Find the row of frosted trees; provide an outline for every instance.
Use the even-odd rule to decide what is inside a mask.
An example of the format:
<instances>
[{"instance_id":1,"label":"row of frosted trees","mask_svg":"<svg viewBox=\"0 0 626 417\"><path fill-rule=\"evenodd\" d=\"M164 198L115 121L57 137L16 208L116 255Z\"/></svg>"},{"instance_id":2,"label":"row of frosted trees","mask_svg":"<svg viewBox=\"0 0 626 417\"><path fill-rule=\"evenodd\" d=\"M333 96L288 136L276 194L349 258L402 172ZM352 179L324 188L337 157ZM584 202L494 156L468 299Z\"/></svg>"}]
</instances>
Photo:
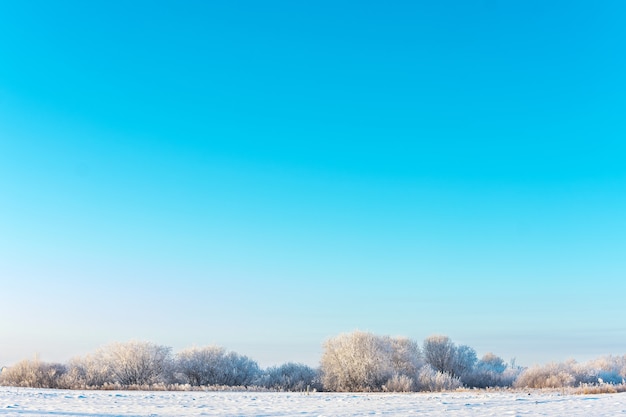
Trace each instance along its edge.
<instances>
[{"instance_id":1,"label":"row of frosted trees","mask_svg":"<svg viewBox=\"0 0 626 417\"><path fill-rule=\"evenodd\" d=\"M215 389L246 389L251 386L274 390L299 391L307 389L319 389L319 371L305 365L290 363L262 370L254 360L218 346L194 347L173 355L171 348L153 343L132 341L127 343L115 343L99 349L93 354L72 359L68 364L48 363L37 360L24 360L10 367L4 369L0 375L0 385L43 388L89 389L189 389L195 387L211 387Z\"/></svg>"},{"instance_id":2,"label":"row of frosted trees","mask_svg":"<svg viewBox=\"0 0 626 417\"><path fill-rule=\"evenodd\" d=\"M474 349L468 346L455 344L446 336L430 336L421 345L411 339L380 336L365 332L356 331L348 334L341 334L326 341L319 368L315 369L305 365L292 363L261 369L254 360L216 346L192 348L173 354L171 348L146 342L116 343L102 348L90 355L73 359L67 365L25 360L5 369L0 375L0 384L27 387L84 389L88 388L191 389L198 387L218 389L245 389L250 388L289 391L320 390L333 391L378 391L399 392L452 390L462 387L510 387L551 388L587 385L623 386L626 375L626 357L605 357L583 364L573 361L524 369L507 364L498 356L488 353L479 359Z\"/></svg>"},{"instance_id":3,"label":"row of frosted trees","mask_svg":"<svg viewBox=\"0 0 626 417\"><path fill-rule=\"evenodd\" d=\"M458 346L446 336L431 336L424 341L421 348L416 341L405 338L395 338L363 332L354 332L349 334L342 334L327 341L321 363L321 378L324 389L335 391L392 391L396 392L452 390L464 386L484 388L511 386L520 372L519 368L507 366L501 358L489 353L479 360L475 351L471 347L463 345Z\"/></svg>"}]
</instances>

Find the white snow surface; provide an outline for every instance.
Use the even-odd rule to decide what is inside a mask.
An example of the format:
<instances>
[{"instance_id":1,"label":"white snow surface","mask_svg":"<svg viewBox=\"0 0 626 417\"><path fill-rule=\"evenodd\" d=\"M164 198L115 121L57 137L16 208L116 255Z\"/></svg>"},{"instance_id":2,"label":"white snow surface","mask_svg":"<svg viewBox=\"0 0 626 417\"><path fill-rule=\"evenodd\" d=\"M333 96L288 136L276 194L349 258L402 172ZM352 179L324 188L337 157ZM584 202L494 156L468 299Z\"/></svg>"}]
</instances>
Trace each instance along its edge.
<instances>
[{"instance_id":1,"label":"white snow surface","mask_svg":"<svg viewBox=\"0 0 626 417\"><path fill-rule=\"evenodd\" d=\"M555 392L490 392L483 391L440 393L389 394L313 393L309 395L296 393L244 392L155 392L133 391L71 391L0 387L0 417L18 416L35 417L41 416L70 417L139 417L236 416L240 417L283 416L400 416L542 416L593 417L626 415L626 393L590 395L565 395Z\"/></svg>"}]
</instances>

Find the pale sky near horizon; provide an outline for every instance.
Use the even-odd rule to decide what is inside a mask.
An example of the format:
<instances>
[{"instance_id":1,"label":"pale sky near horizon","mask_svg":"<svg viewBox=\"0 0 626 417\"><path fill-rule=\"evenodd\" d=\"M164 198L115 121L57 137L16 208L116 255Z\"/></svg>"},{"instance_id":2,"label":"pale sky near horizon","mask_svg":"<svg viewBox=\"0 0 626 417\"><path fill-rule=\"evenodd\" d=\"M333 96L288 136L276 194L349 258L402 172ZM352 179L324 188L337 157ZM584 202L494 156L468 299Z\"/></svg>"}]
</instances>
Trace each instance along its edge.
<instances>
[{"instance_id":1,"label":"pale sky near horizon","mask_svg":"<svg viewBox=\"0 0 626 417\"><path fill-rule=\"evenodd\" d=\"M476 349L480 356L489 351L523 365L626 353L624 299L626 285L626 3L619 1L397 1L266 1L0 1L0 366L38 354L43 360L64 361L115 341L148 340L178 349L215 343L257 360L263 366L292 361L317 365L324 339L357 329L420 340L437 332Z\"/></svg>"}]
</instances>

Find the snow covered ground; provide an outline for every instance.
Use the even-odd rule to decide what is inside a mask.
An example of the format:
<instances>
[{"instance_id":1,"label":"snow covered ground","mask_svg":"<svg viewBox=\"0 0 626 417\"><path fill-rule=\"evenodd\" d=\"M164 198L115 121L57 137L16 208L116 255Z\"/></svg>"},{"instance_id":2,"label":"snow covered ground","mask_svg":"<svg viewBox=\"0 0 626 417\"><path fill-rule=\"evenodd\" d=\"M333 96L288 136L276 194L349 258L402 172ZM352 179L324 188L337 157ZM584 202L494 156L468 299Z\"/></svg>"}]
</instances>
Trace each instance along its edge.
<instances>
[{"instance_id":1,"label":"snow covered ground","mask_svg":"<svg viewBox=\"0 0 626 417\"><path fill-rule=\"evenodd\" d=\"M201 416L316 416L369 416L373 415L392 416L533 416L626 416L626 393L593 395L562 395L558 393L536 392L531 393L475 392L398 394L357 394L313 393L309 395L294 393L214 392L150 392L128 391L69 391L0 387L0 417L11 416L44 417L75 417L170 416L174 417Z\"/></svg>"}]
</instances>

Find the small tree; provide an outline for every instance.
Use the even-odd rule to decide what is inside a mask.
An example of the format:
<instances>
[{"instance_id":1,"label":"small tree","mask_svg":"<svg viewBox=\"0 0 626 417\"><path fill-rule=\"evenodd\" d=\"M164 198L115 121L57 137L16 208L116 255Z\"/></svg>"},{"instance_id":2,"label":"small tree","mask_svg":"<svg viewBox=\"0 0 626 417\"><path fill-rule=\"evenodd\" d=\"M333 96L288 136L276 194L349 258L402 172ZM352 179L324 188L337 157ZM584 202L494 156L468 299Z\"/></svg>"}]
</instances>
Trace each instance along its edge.
<instances>
[{"instance_id":1,"label":"small tree","mask_svg":"<svg viewBox=\"0 0 626 417\"><path fill-rule=\"evenodd\" d=\"M430 391L432 392L450 390L456 389L462 386L461 380L457 377L452 376L450 373L438 371L434 369L429 365L425 365L420 371L418 377L417 383L419 391Z\"/></svg>"}]
</instances>

